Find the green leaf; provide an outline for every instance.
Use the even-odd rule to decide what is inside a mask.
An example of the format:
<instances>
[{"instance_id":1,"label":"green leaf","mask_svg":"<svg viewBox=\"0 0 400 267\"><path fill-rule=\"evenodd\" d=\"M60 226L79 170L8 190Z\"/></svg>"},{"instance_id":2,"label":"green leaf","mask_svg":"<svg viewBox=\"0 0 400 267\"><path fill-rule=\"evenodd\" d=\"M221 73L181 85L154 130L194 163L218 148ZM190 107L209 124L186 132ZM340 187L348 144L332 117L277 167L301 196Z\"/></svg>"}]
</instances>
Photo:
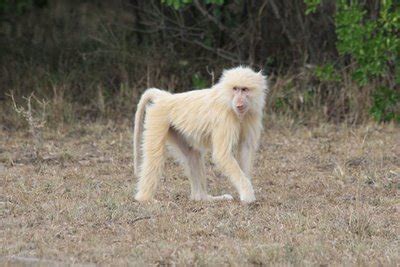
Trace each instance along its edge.
<instances>
[{"instance_id":1,"label":"green leaf","mask_svg":"<svg viewBox=\"0 0 400 267\"><path fill-rule=\"evenodd\" d=\"M321 0L304 0L304 4L305 3L307 7L305 13L307 15L311 13L312 13L316 12L318 5L322 4L321 3Z\"/></svg>"}]
</instances>

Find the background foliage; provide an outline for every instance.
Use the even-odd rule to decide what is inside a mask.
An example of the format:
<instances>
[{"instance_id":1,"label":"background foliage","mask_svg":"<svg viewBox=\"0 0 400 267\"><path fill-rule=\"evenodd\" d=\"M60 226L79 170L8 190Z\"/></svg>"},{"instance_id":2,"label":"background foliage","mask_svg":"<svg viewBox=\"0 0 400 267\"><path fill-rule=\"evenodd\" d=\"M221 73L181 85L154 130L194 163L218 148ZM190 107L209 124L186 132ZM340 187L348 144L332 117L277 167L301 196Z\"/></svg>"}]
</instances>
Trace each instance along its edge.
<instances>
[{"instance_id":1,"label":"background foliage","mask_svg":"<svg viewBox=\"0 0 400 267\"><path fill-rule=\"evenodd\" d=\"M278 0L154 0L150 1L128 0L110 1L20 0L14 1L0 0L0 82L1 120L6 127L17 127L9 96L12 92L18 104L23 105L24 98L33 92L38 101L33 104L33 110L43 110L41 103L47 102L47 120L55 122L69 122L79 118L96 119L107 117L117 119L131 118L139 95L147 88L153 86L176 92L209 86L217 80L222 69L240 64L245 64L264 71L270 77L271 91L268 101L268 113L290 116L305 122L324 120L355 123L374 118L379 121L399 120L400 46L400 0L364 1Z\"/></svg>"}]
</instances>

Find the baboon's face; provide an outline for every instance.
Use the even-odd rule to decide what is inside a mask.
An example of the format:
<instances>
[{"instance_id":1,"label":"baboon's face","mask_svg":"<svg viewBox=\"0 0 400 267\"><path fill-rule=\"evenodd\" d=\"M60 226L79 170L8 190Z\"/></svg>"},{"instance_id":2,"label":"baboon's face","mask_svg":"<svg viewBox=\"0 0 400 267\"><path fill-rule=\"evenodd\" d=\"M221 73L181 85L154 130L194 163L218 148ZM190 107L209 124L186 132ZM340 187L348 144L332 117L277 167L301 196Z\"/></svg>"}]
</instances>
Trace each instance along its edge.
<instances>
[{"instance_id":1,"label":"baboon's face","mask_svg":"<svg viewBox=\"0 0 400 267\"><path fill-rule=\"evenodd\" d=\"M249 110L250 94L250 88L242 86L235 86L232 88L233 92L232 107L237 115L241 117L245 115L245 113Z\"/></svg>"}]
</instances>

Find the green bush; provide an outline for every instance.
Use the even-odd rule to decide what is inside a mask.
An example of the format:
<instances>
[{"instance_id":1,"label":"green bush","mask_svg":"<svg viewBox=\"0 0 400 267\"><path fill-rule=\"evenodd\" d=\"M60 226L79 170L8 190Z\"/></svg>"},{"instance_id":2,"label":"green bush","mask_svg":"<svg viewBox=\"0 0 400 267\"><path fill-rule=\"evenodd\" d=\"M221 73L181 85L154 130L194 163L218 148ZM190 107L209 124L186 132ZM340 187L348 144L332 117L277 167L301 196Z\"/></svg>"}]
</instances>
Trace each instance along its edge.
<instances>
[{"instance_id":1,"label":"green bush","mask_svg":"<svg viewBox=\"0 0 400 267\"><path fill-rule=\"evenodd\" d=\"M340 81L341 79L340 75L337 72L333 64L332 64L329 63L322 66L318 66L315 70L315 74L316 76L319 80L329 82Z\"/></svg>"},{"instance_id":2,"label":"green bush","mask_svg":"<svg viewBox=\"0 0 400 267\"><path fill-rule=\"evenodd\" d=\"M386 87L379 87L373 95L373 104L370 110L370 112L374 118L378 121L389 121L393 120L399 122L400 122L400 115L399 111L400 107L399 105L400 97L400 92L392 90Z\"/></svg>"},{"instance_id":3,"label":"green bush","mask_svg":"<svg viewBox=\"0 0 400 267\"><path fill-rule=\"evenodd\" d=\"M400 82L400 40L399 36L400 30L400 9L398 1L388 0L381 1L379 14L376 18L369 16L365 6L361 4L361 1L352 1L340 0L336 2L336 11L335 20L337 40L336 47L342 59L342 65L339 67L348 69L352 78L361 88L371 83L377 84L375 93L372 94L372 101L373 105L369 112L377 121L386 121L399 118L400 114L396 107L399 100L398 93L394 90L398 89ZM322 81L337 81L341 79L336 73L333 65L329 63L316 69L315 74ZM306 14L316 12L318 5L321 4L321 0L304 0L307 5Z\"/></svg>"},{"instance_id":4,"label":"green bush","mask_svg":"<svg viewBox=\"0 0 400 267\"><path fill-rule=\"evenodd\" d=\"M336 27L336 31L338 40L337 45L337 49L341 55L350 55L356 65L352 73L353 79L361 85L365 85L374 78L382 78L389 75L389 66L393 65L397 70L400 66L399 56L400 50L400 39L398 35L400 27L400 8L391 0L382 1L381 10L377 19L371 19L366 17L367 11L356 1L349 3L343 0L337 2Z\"/></svg>"}]
</instances>

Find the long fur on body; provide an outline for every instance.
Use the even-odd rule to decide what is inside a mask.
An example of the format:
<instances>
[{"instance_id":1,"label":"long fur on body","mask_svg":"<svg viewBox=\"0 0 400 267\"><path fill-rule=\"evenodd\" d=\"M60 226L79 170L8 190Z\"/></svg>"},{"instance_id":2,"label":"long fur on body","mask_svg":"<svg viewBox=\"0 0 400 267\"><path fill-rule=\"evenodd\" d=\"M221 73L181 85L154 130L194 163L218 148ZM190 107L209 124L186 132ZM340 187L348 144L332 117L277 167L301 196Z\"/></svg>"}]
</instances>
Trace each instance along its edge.
<instances>
[{"instance_id":1,"label":"long fur on body","mask_svg":"<svg viewBox=\"0 0 400 267\"><path fill-rule=\"evenodd\" d=\"M176 132L182 140L184 146L189 147L188 154L191 150L197 152L212 148L213 158L220 168L231 176L235 176L231 180L242 195L255 195L245 176L250 174L252 155L257 148L262 126L262 116L267 86L265 77L261 73L257 73L246 67L239 67L224 71L219 82L211 88L191 91L183 93L173 94L154 88L146 90L142 96L137 109L135 118L134 141L134 160L135 174L139 177L137 199L144 200L152 198L161 175L165 157L165 145L170 139L172 131ZM233 95L232 87L240 85L251 89L249 110L242 116L236 113L232 103ZM232 156L235 149L242 151L238 165ZM139 149L142 140L143 153ZM146 106L151 101L152 105ZM244 153L248 153L248 159Z\"/></svg>"}]
</instances>

